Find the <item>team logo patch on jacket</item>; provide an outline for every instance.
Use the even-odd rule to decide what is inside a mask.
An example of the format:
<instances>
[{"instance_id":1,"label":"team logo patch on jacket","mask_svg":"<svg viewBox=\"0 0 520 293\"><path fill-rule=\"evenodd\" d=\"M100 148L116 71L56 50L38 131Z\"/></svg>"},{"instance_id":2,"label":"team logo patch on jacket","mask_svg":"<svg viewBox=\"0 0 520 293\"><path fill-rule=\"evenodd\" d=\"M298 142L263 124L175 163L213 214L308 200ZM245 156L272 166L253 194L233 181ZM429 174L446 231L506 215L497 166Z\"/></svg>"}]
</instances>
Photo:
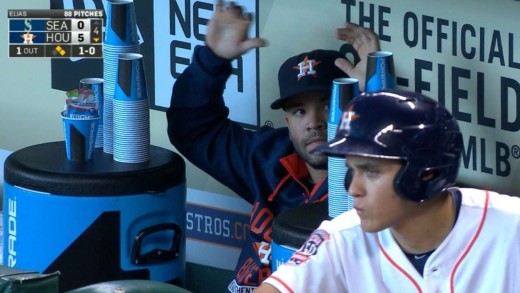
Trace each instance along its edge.
<instances>
[{"instance_id":1,"label":"team logo patch on jacket","mask_svg":"<svg viewBox=\"0 0 520 293\"><path fill-rule=\"evenodd\" d=\"M330 238L330 234L324 230L315 230L310 236L307 240L298 251L296 251L289 261L289 263L300 264L308 260L312 256L316 254L318 249L320 245Z\"/></svg>"},{"instance_id":2,"label":"team logo patch on jacket","mask_svg":"<svg viewBox=\"0 0 520 293\"><path fill-rule=\"evenodd\" d=\"M257 252L258 250L258 256L260 260L263 265L270 265L271 259L271 243L263 241L261 242L256 242L253 244L256 249Z\"/></svg>"}]
</instances>

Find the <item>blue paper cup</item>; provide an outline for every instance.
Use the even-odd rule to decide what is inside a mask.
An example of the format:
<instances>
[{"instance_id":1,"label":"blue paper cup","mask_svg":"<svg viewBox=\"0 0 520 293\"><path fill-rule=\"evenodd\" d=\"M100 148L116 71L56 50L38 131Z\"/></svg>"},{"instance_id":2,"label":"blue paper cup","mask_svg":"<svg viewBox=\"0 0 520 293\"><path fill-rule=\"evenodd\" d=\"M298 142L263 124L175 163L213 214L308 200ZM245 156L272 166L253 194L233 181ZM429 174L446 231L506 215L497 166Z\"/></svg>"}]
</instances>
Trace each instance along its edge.
<instances>
[{"instance_id":1,"label":"blue paper cup","mask_svg":"<svg viewBox=\"0 0 520 293\"><path fill-rule=\"evenodd\" d=\"M273 240L271 243L271 254L273 258L271 261L271 266L272 272L275 272L282 264L286 263L299 248L300 247L293 247L286 245L282 245L277 243Z\"/></svg>"},{"instance_id":2,"label":"blue paper cup","mask_svg":"<svg viewBox=\"0 0 520 293\"><path fill-rule=\"evenodd\" d=\"M338 78L333 80L330 103L328 123L331 124L336 125L340 122L342 114L350 100L359 95L359 80L352 78ZM334 133L335 133L336 128L328 129Z\"/></svg>"},{"instance_id":3,"label":"blue paper cup","mask_svg":"<svg viewBox=\"0 0 520 293\"><path fill-rule=\"evenodd\" d=\"M82 78L79 83L79 91L88 90L92 92L95 101L98 105L98 114L101 118L98 124L98 128L95 147L98 148L103 148L103 120L104 110L103 112L104 104L104 98L103 100L104 91L103 87L104 81L102 78Z\"/></svg>"},{"instance_id":4,"label":"blue paper cup","mask_svg":"<svg viewBox=\"0 0 520 293\"><path fill-rule=\"evenodd\" d=\"M131 0L107 0L107 14L104 43L110 45L125 46L138 44L138 40L137 27L134 2Z\"/></svg>"},{"instance_id":5,"label":"blue paper cup","mask_svg":"<svg viewBox=\"0 0 520 293\"><path fill-rule=\"evenodd\" d=\"M66 153L68 160L81 162L91 160L94 154L95 144L100 117L99 116L87 118L73 118L62 116L65 137Z\"/></svg>"},{"instance_id":6,"label":"blue paper cup","mask_svg":"<svg viewBox=\"0 0 520 293\"><path fill-rule=\"evenodd\" d=\"M367 64L365 92L369 93L377 91L396 88L396 78L393 59L393 53L386 51L376 51L368 54Z\"/></svg>"},{"instance_id":7,"label":"blue paper cup","mask_svg":"<svg viewBox=\"0 0 520 293\"><path fill-rule=\"evenodd\" d=\"M125 53L119 55L118 61L117 76L115 87L114 99L122 101L135 101L144 100L148 98L143 65L143 55L136 53Z\"/></svg>"}]
</instances>

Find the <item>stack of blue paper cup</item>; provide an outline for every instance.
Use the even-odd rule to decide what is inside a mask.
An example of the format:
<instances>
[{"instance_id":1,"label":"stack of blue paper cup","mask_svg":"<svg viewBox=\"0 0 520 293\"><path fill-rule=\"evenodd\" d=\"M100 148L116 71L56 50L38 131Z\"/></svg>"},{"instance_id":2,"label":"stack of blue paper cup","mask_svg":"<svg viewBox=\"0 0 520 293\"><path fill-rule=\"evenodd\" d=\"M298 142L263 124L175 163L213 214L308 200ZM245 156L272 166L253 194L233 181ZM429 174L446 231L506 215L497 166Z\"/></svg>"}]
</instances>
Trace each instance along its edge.
<instances>
[{"instance_id":1,"label":"stack of blue paper cup","mask_svg":"<svg viewBox=\"0 0 520 293\"><path fill-rule=\"evenodd\" d=\"M114 99L117 75L118 58L120 54L131 53L140 53L140 48L138 38L134 1L130 0L107 0L107 16L106 21L105 36L103 44L104 89L103 134L103 151L109 154L113 154L114 134Z\"/></svg>"},{"instance_id":2,"label":"stack of blue paper cup","mask_svg":"<svg viewBox=\"0 0 520 293\"><path fill-rule=\"evenodd\" d=\"M366 79L365 92L369 93L381 90L392 89L396 88L396 78L393 59L393 53L388 51L376 51L368 54L366 75Z\"/></svg>"},{"instance_id":3,"label":"stack of blue paper cup","mask_svg":"<svg viewBox=\"0 0 520 293\"><path fill-rule=\"evenodd\" d=\"M329 192L328 215L333 218L353 208L353 200L346 191L344 181L347 170L344 158L328 157L328 178ZM357 79L351 78L338 78L333 81L330 105L327 133L327 141L334 139L338 125L349 101L359 94L359 83Z\"/></svg>"},{"instance_id":4,"label":"stack of blue paper cup","mask_svg":"<svg viewBox=\"0 0 520 293\"><path fill-rule=\"evenodd\" d=\"M102 148L103 146L103 103L104 105L103 98L103 78L82 78L79 83L79 91L91 91L94 97L94 101L98 104L98 115L100 116L100 120L99 120L95 143L95 148Z\"/></svg>"},{"instance_id":5,"label":"stack of blue paper cup","mask_svg":"<svg viewBox=\"0 0 520 293\"><path fill-rule=\"evenodd\" d=\"M143 55L135 53L127 53L119 55L118 68L118 77L115 90L114 103L114 160L119 162L130 163L141 163L150 160L150 128L149 103L143 65Z\"/></svg>"},{"instance_id":6,"label":"stack of blue paper cup","mask_svg":"<svg viewBox=\"0 0 520 293\"><path fill-rule=\"evenodd\" d=\"M66 155L68 160L82 162L90 160L93 158L95 146L96 134L98 128L98 124L101 118L100 116L83 117L79 118L72 117L68 117L62 113L62 118L65 136Z\"/></svg>"}]
</instances>

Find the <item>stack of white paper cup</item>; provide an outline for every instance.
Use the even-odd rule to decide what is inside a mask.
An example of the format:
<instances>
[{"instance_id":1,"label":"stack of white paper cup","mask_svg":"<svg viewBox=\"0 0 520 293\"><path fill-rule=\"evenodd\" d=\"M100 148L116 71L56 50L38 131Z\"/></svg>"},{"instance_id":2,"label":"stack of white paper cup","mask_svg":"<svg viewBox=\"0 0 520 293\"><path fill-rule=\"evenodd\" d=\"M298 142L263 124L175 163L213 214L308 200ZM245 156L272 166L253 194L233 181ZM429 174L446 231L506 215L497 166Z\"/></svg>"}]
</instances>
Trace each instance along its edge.
<instances>
[{"instance_id":1,"label":"stack of white paper cup","mask_svg":"<svg viewBox=\"0 0 520 293\"><path fill-rule=\"evenodd\" d=\"M140 48L138 40L136 19L134 2L131 0L107 0L107 14L105 34L103 45L104 105L103 118L103 151L109 154L113 154L114 134L114 99L117 74L118 58L120 54L131 53L140 53Z\"/></svg>"}]
</instances>

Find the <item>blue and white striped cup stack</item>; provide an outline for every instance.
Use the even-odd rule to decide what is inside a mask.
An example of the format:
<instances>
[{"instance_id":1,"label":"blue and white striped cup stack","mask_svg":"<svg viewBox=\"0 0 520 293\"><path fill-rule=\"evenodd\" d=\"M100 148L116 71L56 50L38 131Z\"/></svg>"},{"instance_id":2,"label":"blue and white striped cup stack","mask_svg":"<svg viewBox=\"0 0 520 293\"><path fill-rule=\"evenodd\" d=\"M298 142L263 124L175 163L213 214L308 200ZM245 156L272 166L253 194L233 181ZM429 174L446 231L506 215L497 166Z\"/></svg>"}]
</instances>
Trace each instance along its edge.
<instances>
[{"instance_id":1,"label":"blue and white striped cup stack","mask_svg":"<svg viewBox=\"0 0 520 293\"><path fill-rule=\"evenodd\" d=\"M141 163L150 160L150 127L149 100L148 96L143 65L143 55L135 53L128 53L119 55L118 70L118 78L116 85L114 100L114 160L119 162L128 163Z\"/></svg>"},{"instance_id":2,"label":"blue and white striped cup stack","mask_svg":"<svg viewBox=\"0 0 520 293\"><path fill-rule=\"evenodd\" d=\"M344 180L347 169L344 158L328 157L328 180L329 192L328 213L329 217L333 218L353 208L353 199L350 197L345 189ZM333 81L330 104L327 134L327 141L334 139L338 125L341 119L342 114L350 100L359 94L359 83L357 79L351 78L338 78Z\"/></svg>"},{"instance_id":3,"label":"blue and white striped cup stack","mask_svg":"<svg viewBox=\"0 0 520 293\"><path fill-rule=\"evenodd\" d=\"M137 31L137 27L135 11L135 6L133 0L107 0L107 15L105 29L105 35L103 45L103 66L104 88L103 137L103 151L109 154L113 154L114 134L114 99L117 76L117 70L119 55L127 53L140 53L140 49Z\"/></svg>"}]
</instances>

